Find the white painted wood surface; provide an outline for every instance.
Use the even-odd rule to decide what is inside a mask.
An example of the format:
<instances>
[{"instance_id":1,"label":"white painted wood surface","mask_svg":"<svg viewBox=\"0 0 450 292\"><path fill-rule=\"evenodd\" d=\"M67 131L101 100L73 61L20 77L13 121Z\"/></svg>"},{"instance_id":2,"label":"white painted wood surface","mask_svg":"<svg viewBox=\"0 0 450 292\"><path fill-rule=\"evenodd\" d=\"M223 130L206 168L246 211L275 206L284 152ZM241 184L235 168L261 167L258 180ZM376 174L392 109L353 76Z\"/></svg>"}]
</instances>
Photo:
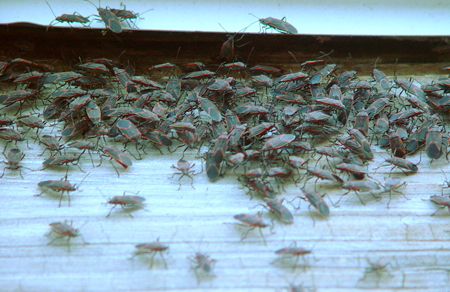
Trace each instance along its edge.
<instances>
[{"instance_id":1,"label":"white painted wood surface","mask_svg":"<svg viewBox=\"0 0 450 292\"><path fill-rule=\"evenodd\" d=\"M190 178L182 178L180 191L177 176L170 178L175 170L170 167L181 158L181 149L172 154L162 148L164 155L148 147L142 160L133 160L133 165L127 170L115 164L120 173L119 178L110 163L104 159L102 166L93 168L87 152L81 159L80 166L89 174L78 190L71 193L71 204L69 208L66 194L58 209L59 194L49 191L38 197L33 196L41 192L36 183L44 180L64 178L66 167L57 167L40 171L22 170L23 180L17 171L7 170L0 182L0 291L281 291L286 290L290 282L317 291L449 291L450 252L449 213L443 209L431 218L437 207L428 200L431 195L439 194L445 178L441 170L448 174L450 167L444 157L431 163L423 152L418 173L407 176L395 169L392 175L399 175L408 184L400 189L410 199L395 193L387 210L388 194L382 194L382 201L377 201L369 194L361 194L366 206L352 193L342 199L338 208L330 204L331 215L325 220L311 207L311 213L315 220L314 227L306 203L302 202L301 209L295 210L290 205L286 205L295 215L294 225L283 225L274 219L273 235L267 227L263 232L267 242L265 246L257 230L251 231L245 240L239 240L245 230L235 225L234 214L262 211L266 220L270 221L270 215L258 205L261 199L251 199L231 171L215 182L209 182L204 172L194 176L194 190L190 185ZM124 191L137 192L146 199L144 207L147 211L137 208L131 211L134 219L118 206L105 218L112 205L104 205L109 197L122 195ZM136 244L154 241L158 239L171 247L164 255L168 266L166 271L160 258L156 255L153 268L149 270L150 256L142 255L130 260ZM70 253L64 238L47 245L55 236L43 236L51 230L48 224L65 220L73 221L73 227L78 228L87 245L78 237L70 239ZM201 276L199 285L187 259L198 251L206 254L217 261L214 271L215 277ZM298 269L292 270L293 260L287 259L271 264L278 256L273 252L294 243L308 249L314 248L313 255L305 255L306 265L300 257ZM35 170L40 169L48 153L41 157L36 155L44 151L44 146L32 143L31 131L28 135L30 150L23 141L17 144L26 155L21 165ZM377 155L369 167L373 179L382 182L389 174L390 166L377 168L388 154L373 143L372 150ZM316 185L319 192L328 194L335 203L344 192L336 185L321 181ZM363 275L368 261L390 264L386 273ZM302 194L299 187L287 182L279 198L290 200ZM71 183L78 183L86 176L75 166L71 166L67 177ZM197 151L186 151L185 159L196 164L193 169L200 173L202 161L197 157ZM418 163L420 158L418 154L407 159ZM98 155L93 153L94 163L99 164ZM314 188L314 178L306 187Z\"/></svg>"}]
</instances>

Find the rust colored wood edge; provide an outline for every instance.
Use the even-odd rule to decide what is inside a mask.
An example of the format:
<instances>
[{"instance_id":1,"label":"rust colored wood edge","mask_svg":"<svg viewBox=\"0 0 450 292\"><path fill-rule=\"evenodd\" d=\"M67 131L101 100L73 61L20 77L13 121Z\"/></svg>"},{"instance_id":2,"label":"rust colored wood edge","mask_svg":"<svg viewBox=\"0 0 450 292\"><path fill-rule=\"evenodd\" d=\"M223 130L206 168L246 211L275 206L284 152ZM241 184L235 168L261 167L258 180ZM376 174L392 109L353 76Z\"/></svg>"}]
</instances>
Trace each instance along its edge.
<instances>
[{"instance_id":1,"label":"rust colored wood edge","mask_svg":"<svg viewBox=\"0 0 450 292\"><path fill-rule=\"evenodd\" d=\"M218 65L220 61L218 56L221 46L227 39L227 33L138 30L125 29L118 35L100 28L84 28L50 27L28 23L21 23L0 24L0 55L8 57L18 57L35 60L44 60L48 63L53 63L57 70L69 70L73 64L78 63L80 59L101 57L115 60L119 57L123 60L130 60L136 63L137 73L146 72L146 68L158 63L169 62L181 64L194 61ZM278 67L284 70L299 71L300 68L289 52L293 53L300 62L314 59L333 51L328 57L324 57L328 62L338 64L342 70L356 70L361 75L369 75L378 57L377 68L392 76L395 70L398 75L411 75L444 74L442 67L450 64L450 47L447 43L448 38L444 36L423 37L399 36L367 36L279 34L247 33L236 45L246 44L240 48L236 48L238 59L250 66L261 64Z\"/></svg>"}]
</instances>

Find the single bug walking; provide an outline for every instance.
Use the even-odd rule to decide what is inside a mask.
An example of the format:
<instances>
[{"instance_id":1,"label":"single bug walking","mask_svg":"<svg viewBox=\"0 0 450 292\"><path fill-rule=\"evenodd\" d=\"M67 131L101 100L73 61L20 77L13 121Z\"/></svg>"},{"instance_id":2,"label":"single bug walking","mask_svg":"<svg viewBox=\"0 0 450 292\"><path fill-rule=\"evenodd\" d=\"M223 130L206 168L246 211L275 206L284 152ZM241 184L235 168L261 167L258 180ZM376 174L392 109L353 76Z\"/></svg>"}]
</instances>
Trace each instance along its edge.
<instances>
[{"instance_id":1,"label":"single bug walking","mask_svg":"<svg viewBox=\"0 0 450 292\"><path fill-rule=\"evenodd\" d=\"M358 280L358 284L360 282L364 282L367 278L370 275L377 278L377 285L378 287L380 281L384 274L386 274L390 277L393 278L394 276L389 272L387 268L391 265L390 262L384 263L383 264L381 260L380 259L375 262L371 262L368 258L367 260L367 264L368 262L369 266L365 268L364 274L362 278Z\"/></svg>"},{"instance_id":2,"label":"single bug walking","mask_svg":"<svg viewBox=\"0 0 450 292\"><path fill-rule=\"evenodd\" d=\"M241 222L242 223L237 223L237 225L245 227L249 228L248 229L241 238L241 241L245 239L249 233L251 231L255 229L255 228L259 228L259 231L264 242L264 245L267 246L267 245L266 241L262 232L262 228L265 228L269 226L263 219L260 212L259 213L255 215L245 214L239 214L234 216L234 220L235 219Z\"/></svg>"},{"instance_id":3,"label":"single bug walking","mask_svg":"<svg viewBox=\"0 0 450 292\"><path fill-rule=\"evenodd\" d=\"M110 210L108 214L105 218L109 217L113 209L119 205L125 210L131 218L134 218L131 214L125 207L129 207L134 209L139 208L145 209L138 205L141 204L144 200L145 202L145 198L135 195L125 195L126 191L125 190L122 196L115 196L112 198L108 200L107 204L111 204L114 205Z\"/></svg>"},{"instance_id":4,"label":"single bug walking","mask_svg":"<svg viewBox=\"0 0 450 292\"><path fill-rule=\"evenodd\" d=\"M90 22L89 17L91 16L85 17L81 16L79 13L75 12L72 14L61 14L63 15L57 17L51 7L49 3L46 1L47 4L55 17L55 19L48 25L47 30L52 26L54 22L58 22L60 23L67 22L71 27L71 23L81 23L84 27L89 26Z\"/></svg>"},{"instance_id":5,"label":"single bug walking","mask_svg":"<svg viewBox=\"0 0 450 292\"><path fill-rule=\"evenodd\" d=\"M159 242L159 238L157 238L157 240L153 242L139 244L134 247L137 249L133 254L133 256L129 259L133 259L136 256L142 254L151 254L150 267L148 268L152 269L154 262L154 258L158 252L164 264L165 269L167 269L167 265L162 253L168 250L169 248L170 247Z\"/></svg>"},{"instance_id":6,"label":"single bug walking","mask_svg":"<svg viewBox=\"0 0 450 292\"><path fill-rule=\"evenodd\" d=\"M84 244L87 244L82 236L79 232L79 229L76 229L72 227L72 221L70 221L70 225L68 224L66 219L64 222L58 222L49 224L51 229L51 231L45 236L49 236L52 232L60 236L55 238L50 242L46 245L48 245L52 244L55 240L65 237L67 237L67 240L68 252L70 252L70 246L69 242L72 237L75 237L80 236Z\"/></svg>"},{"instance_id":7,"label":"single bug walking","mask_svg":"<svg viewBox=\"0 0 450 292\"><path fill-rule=\"evenodd\" d=\"M7 155L4 155L7 160L7 162L3 162L8 165L5 167L1 176L0 177L1 178L3 177L6 169L15 170L19 170L20 177L23 179L21 169L24 166L19 165L22 160L25 156L25 154L18 149L11 149L8 153Z\"/></svg>"},{"instance_id":8,"label":"single bug walking","mask_svg":"<svg viewBox=\"0 0 450 292\"><path fill-rule=\"evenodd\" d=\"M67 191L68 199L68 204L70 207L70 192L78 190L81 184L89 175L88 173L78 185L74 184L73 185L67 180L67 176L64 177L64 181L63 179L59 180L52 180L42 181L38 183L38 187L45 189L39 194L33 196L41 196L42 194L48 190L51 190L55 192L61 192L58 208L59 207L61 206L62 197L65 191L66 193Z\"/></svg>"},{"instance_id":9,"label":"single bug walking","mask_svg":"<svg viewBox=\"0 0 450 292\"><path fill-rule=\"evenodd\" d=\"M192 256L188 257L191 263L191 268L194 272L196 276L198 286L200 283L200 276L197 271L200 271L206 275L208 275L212 277L216 277L213 272L215 264L217 261L213 259L210 259L210 256L206 254L200 252L196 252L194 256Z\"/></svg>"},{"instance_id":10,"label":"single bug walking","mask_svg":"<svg viewBox=\"0 0 450 292\"><path fill-rule=\"evenodd\" d=\"M296 241L289 246L275 251L275 254L281 256L270 263L274 264L284 259L288 258L293 259L291 258L296 258L295 262L292 267L293 271L297 268L299 259L300 255L301 256L304 262L304 267L308 266L307 265L307 262L305 258L305 255L310 254L312 254L313 249L308 249L301 247L297 247Z\"/></svg>"},{"instance_id":11,"label":"single bug walking","mask_svg":"<svg viewBox=\"0 0 450 292\"><path fill-rule=\"evenodd\" d=\"M392 192L398 193L403 195L407 200L409 200L404 194L396 190L397 189L404 185L406 185L406 181L402 183L401 179L397 177L392 177L394 178L390 178L386 179L383 187L384 189L384 191L379 194L389 192L389 200L387 206L388 210L389 209L389 205L391 201L391 196Z\"/></svg>"},{"instance_id":12,"label":"single bug walking","mask_svg":"<svg viewBox=\"0 0 450 292\"><path fill-rule=\"evenodd\" d=\"M177 166L173 165L171 167L181 171L180 173L176 172L173 174L171 178L173 178L175 174L181 174L180 178L178 179L179 183L179 187L178 190L180 190L181 186L181 178L185 176L189 177L191 180L191 185L195 190L195 188L193 185L193 179L190 174L193 173L191 174L195 175L195 171L190 169L195 166L195 163L191 165L190 164L189 162L182 159L177 162Z\"/></svg>"},{"instance_id":13,"label":"single bug walking","mask_svg":"<svg viewBox=\"0 0 450 292\"><path fill-rule=\"evenodd\" d=\"M271 28L277 31L282 33L293 34L297 34L298 32L296 28L292 25L284 20L287 18L283 16L282 20L271 17L264 18L260 18L250 13L249 14L259 19L260 24L264 27L262 28L266 30Z\"/></svg>"},{"instance_id":14,"label":"single bug walking","mask_svg":"<svg viewBox=\"0 0 450 292\"><path fill-rule=\"evenodd\" d=\"M122 28L120 20L114 13L112 13L110 9L106 8L102 8L95 6L92 2L88 0L83 0L90 3L91 3L97 10L101 19L105 23L106 27L115 33L120 33L122 32ZM100 0L99 0L99 4L100 2Z\"/></svg>"},{"instance_id":15,"label":"single bug walking","mask_svg":"<svg viewBox=\"0 0 450 292\"><path fill-rule=\"evenodd\" d=\"M447 207L450 213L450 197L442 196L438 196L434 195L430 197L430 201L440 206L438 210L431 215L432 216L434 216L438 211Z\"/></svg>"}]
</instances>

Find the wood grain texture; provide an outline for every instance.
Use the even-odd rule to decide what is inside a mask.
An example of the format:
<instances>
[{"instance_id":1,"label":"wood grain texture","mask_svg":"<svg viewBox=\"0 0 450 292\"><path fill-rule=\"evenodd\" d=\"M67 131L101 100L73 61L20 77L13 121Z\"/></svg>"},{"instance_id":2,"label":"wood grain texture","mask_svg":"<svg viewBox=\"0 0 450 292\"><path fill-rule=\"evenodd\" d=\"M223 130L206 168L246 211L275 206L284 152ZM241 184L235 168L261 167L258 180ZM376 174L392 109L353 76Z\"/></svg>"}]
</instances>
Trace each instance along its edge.
<instances>
[{"instance_id":1,"label":"wood grain texture","mask_svg":"<svg viewBox=\"0 0 450 292\"><path fill-rule=\"evenodd\" d=\"M381 194L381 202L367 192L360 195L367 205L363 206L353 192L343 198L338 206L330 205L331 215L325 219L303 201L298 211L286 204L294 215L294 225L281 224L260 205L262 201L258 198L251 200L247 190L236 179L244 170L240 167L236 174L231 171L215 182L210 182L202 170L202 163L197 150L188 150L183 158L195 164L194 189L189 178L182 178L179 191L178 175L172 176L175 171L172 167L182 155L182 149L172 153L162 148L163 156L155 149L147 148L142 160L133 160L133 164L127 171L113 161L120 174L120 178L105 157L100 167L93 167L87 153L80 159L80 166L88 175L77 191L71 192L71 204L69 208L66 193L58 209L59 193L48 191L39 197L34 196L42 191L36 186L39 181L63 179L67 167L53 167L41 171L42 163L48 155L38 156L45 147L32 142L32 132L28 136L30 149L21 141L17 146L27 155L21 165L37 171L23 169L22 180L17 171L7 170L0 182L0 291L283 291L292 283L316 291L449 291L450 252L449 213L444 209L431 218L437 207L429 201L430 195L441 194L441 186L450 167L444 158L431 162L425 154L408 157L412 162L420 162L418 173L406 176L397 169L391 174L400 176L407 184L399 190L408 198L393 192L389 210L387 209L388 193ZM274 222L273 230L269 227L262 230L267 246L263 242L258 230L251 231L245 239L240 240L246 229L236 225L233 216L240 213L254 214L262 210L265 220ZM168 266L166 270L159 255L155 256L153 269L149 269L151 256L142 254L130 260L137 244L158 240L171 247L164 257ZM105 218L112 206L106 203L110 197L122 195L125 190L146 198L142 208L127 209L134 218L118 206ZM78 228L86 243L79 237L70 238L70 253L65 239L58 239L49 245L56 235L45 236L50 230L49 223L71 220L74 228ZM199 273L199 284L188 258L194 256L195 252L205 253L217 262L212 276ZM368 167L373 180L381 182L390 174L390 166L379 167L389 155L373 143L372 148L376 158ZM295 242L298 246L313 250L312 254L299 259L297 268L293 269L295 259L287 258L271 263L279 258L274 252ZM306 186L328 194L327 202L335 202L346 192L337 185L324 181L315 184L313 178ZM302 194L300 187L286 180L285 191L278 196L289 201ZM70 166L67 177L71 183L79 183L87 176L75 166ZM364 274L370 263L389 264L383 272ZM59 128L47 127L44 132L56 134ZM93 152L94 164L100 164L99 155ZM122 145L109 139L108 144ZM208 148L202 147L199 154L204 153ZM134 153L133 144L127 147ZM80 153L68 149L66 153Z\"/></svg>"}]
</instances>

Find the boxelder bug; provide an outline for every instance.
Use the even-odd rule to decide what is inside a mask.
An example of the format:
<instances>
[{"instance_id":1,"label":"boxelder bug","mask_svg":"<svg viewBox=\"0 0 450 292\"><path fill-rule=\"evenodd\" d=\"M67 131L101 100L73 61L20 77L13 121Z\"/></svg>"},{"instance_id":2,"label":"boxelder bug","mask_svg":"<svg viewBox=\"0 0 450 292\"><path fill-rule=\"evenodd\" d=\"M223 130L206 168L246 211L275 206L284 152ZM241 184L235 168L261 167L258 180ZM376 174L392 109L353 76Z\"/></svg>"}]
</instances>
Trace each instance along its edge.
<instances>
[{"instance_id":1,"label":"boxelder bug","mask_svg":"<svg viewBox=\"0 0 450 292\"><path fill-rule=\"evenodd\" d=\"M432 216L433 216L440 210L447 207L450 213L450 197L440 196L433 195L435 196L431 196L430 199L433 203L438 204L440 207L436 212L431 215Z\"/></svg>"},{"instance_id":2,"label":"boxelder bug","mask_svg":"<svg viewBox=\"0 0 450 292\"><path fill-rule=\"evenodd\" d=\"M116 33L120 33L122 32L122 28L120 20L117 16L108 9L97 7L92 2L88 0L83 0L90 3L95 7L96 7L100 17L105 24L107 28ZM99 4L100 2L100 0L99 0Z\"/></svg>"},{"instance_id":3,"label":"boxelder bug","mask_svg":"<svg viewBox=\"0 0 450 292\"><path fill-rule=\"evenodd\" d=\"M69 168L69 163L72 163L72 165L77 165L80 170L80 171L84 172L78 164L81 156L77 156L70 154L62 154L64 155L60 155L51 157L43 162L43 169L47 168L48 167L61 165L66 164L67 166L67 172Z\"/></svg>"},{"instance_id":4,"label":"boxelder bug","mask_svg":"<svg viewBox=\"0 0 450 292\"><path fill-rule=\"evenodd\" d=\"M124 167L126 169L133 164L129 156L114 146L110 146L106 145L102 147L102 151L108 156L111 158L110 162L111 160L111 163L119 177L119 173L116 168L112 163L112 159L113 159L118 163Z\"/></svg>"},{"instance_id":5,"label":"boxelder bug","mask_svg":"<svg viewBox=\"0 0 450 292\"><path fill-rule=\"evenodd\" d=\"M72 14L61 14L63 15L57 17L53 11L49 3L46 1L47 4L51 10L53 15L55 16L55 19L51 22L47 28L47 30L52 26L53 22L61 22L59 23L67 22L70 26L70 23L74 23L75 22L80 23L84 26L89 26L89 24L85 25L86 23L90 23L89 18L91 16L85 17L82 16L76 12Z\"/></svg>"},{"instance_id":6,"label":"boxelder bug","mask_svg":"<svg viewBox=\"0 0 450 292\"><path fill-rule=\"evenodd\" d=\"M444 148L442 144L442 135L441 131L438 126L434 126L429 129L429 130L426 136L426 150L427 156L431 159L438 159L442 156L444 152Z\"/></svg>"},{"instance_id":7,"label":"boxelder bug","mask_svg":"<svg viewBox=\"0 0 450 292\"><path fill-rule=\"evenodd\" d=\"M363 205L365 205L358 193L358 191L362 192L366 191L379 190L380 186L376 183L368 181L349 181L345 183L344 183L341 188L344 189L348 189L349 191L343 194L339 200L338 199L337 204L341 200L343 196L347 195L351 190L353 190L360 200ZM375 196L371 193L374 198Z\"/></svg>"},{"instance_id":8,"label":"boxelder bug","mask_svg":"<svg viewBox=\"0 0 450 292\"><path fill-rule=\"evenodd\" d=\"M213 273L214 266L217 261L213 259L212 259L207 255L196 251L195 256L192 256L187 258L191 261L191 269L194 270L195 276L196 274L197 283L200 284L200 279L198 274L198 270L200 270L204 273L213 277L216 277ZM193 263L194 265L193 267L192 265Z\"/></svg>"},{"instance_id":9,"label":"boxelder bug","mask_svg":"<svg viewBox=\"0 0 450 292\"><path fill-rule=\"evenodd\" d=\"M329 208L327 204L324 200L322 196L320 194L313 191L302 189L303 194L305 195L305 199L310 202L310 206L308 208L312 207L311 206L311 205L318 210L321 215L325 217L329 216L330 212ZM315 226L315 221L311 214L310 215L313 220Z\"/></svg>"},{"instance_id":10,"label":"boxelder bug","mask_svg":"<svg viewBox=\"0 0 450 292\"><path fill-rule=\"evenodd\" d=\"M298 264L299 258L301 256L306 266L307 264L306 260L304 256L312 253L312 249L310 250L306 249L302 247L298 247L296 246L296 242L295 242L288 247L286 247L275 251L275 254L280 256L282 256L278 258L271 262L271 264L273 264L283 259L288 258L296 258L296 260L293 266L292 267L293 271L296 269Z\"/></svg>"},{"instance_id":11,"label":"boxelder bug","mask_svg":"<svg viewBox=\"0 0 450 292\"><path fill-rule=\"evenodd\" d=\"M389 192L389 201L387 205L388 210L391 199L391 195L392 191L402 194L407 200L409 200L404 194L395 190L406 184L406 182L404 182L402 183L400 178L396 177L392 177L394 178L387 178L389 179L385 180L384 187L384 191L379 194Z\"/></svg>"},{"instance_id":12,"label":"boxelder bug","mask_svg":"<svg viewBox=\"0 0 450 292\"><path fill-rule=\"evenodd\" d=\"M159 237L155 242L145 243L139 244L135 246L136 250L130 259L132 259L136 256L140 254L146 253L147 254L151 254L150 269L153 267L153 263L155 255L159 253L164 264L164 266L167 270L167 265L162 253L168 249L170 247L167 245L165 245L159 242Z\"/></svg>"},{"instance_id":13,"label":"boxelder bug","mask_svg":"<svg viewBox=\"0 0 450 292\"><path fill-rule=\"evenodd\" d=\"M365 281L368 275L371 274L375 274L377 278L377 285L379 285L380 278L383 276L383 273L387 273L391 278L395 276L390 274L387 270L387 268L390 264L389 262L384 264L381 263L381 259L373 263L368 259L367 260L369 266L365 268L364 274L363 277L357 282Z\"/></svg>"},{"instance_id":14,"label":"boxelder bug","mask_svg":"<svg viewBox=\"0 0 450 292\"><path fill-rule=\"evenodd\" d=\"M121 6L123 6L123 9L117 9L111 8L110 11L119 18L123 20L120 21L129 21L133 24L135 28L137 28L135 22L132 21L132 19L135 19L136 22L137 18L144 19L140 17L140 16L149 11L153 10L154 9L149 9L141 13L134 13L133 11L127 10L126 11L126 6L121 3ZM132 26L129 23L130 27Z\"/></svg>"},{"instance_id":15,"label":"boxelder bug","mask_svg":"<svg viewBox=\"0 0 450 292\"><path fill-rule=\"evenodd\" d=\"M263 18L259 18L254 15L250 13L249 14L259 19L259 22L262 24L264 29L266 30L270 28L272 28L278 31L283 33L294 34L298 33L297 29L292 25L285 21L286 17L284 17L280 20L272 17Z\"/></svg>"},{"instance_id":16,"label":"boxelder bug","mask_svg":"<svg viewBox=\"0 0 450 292\"><path fill-rule=\"evenodd\" d=\"M280 201L275 199L271 198L264 197L263 199L269 209L271 213L275 214L279 219L282 222L288 224L292 224L294 220L292 213L284 206L282 204L283 200ZM261 205L265 207L267 206Z\"/></svg>"},{"instance_id":17,"label":"boxelder bug","mask_svg":"<svg viewBox=\"0 0 450 292\"><path fill-rule=\"evenodd\" d=\"M68 195L68 203L70 207L70 192L78 190L78 189L82 182L86 179L89 174L87 174L83 179L78 186L75 184L70 184L68 180L67 182L67 177L64 178L64 180L51 180L43 181L38 183L38 187L43 188L45 189L39 194L34 196L39 196L49 189L56 192L61 192L58 208L59 206L60 208L62 197L65 191Z\"/></svg>"},{"instance_id":18,"label":"boxelder bug","mask_svg":"<svg viewBox=\"0 0 450 292\"><path fill-rule=\"evenodd\" d=\"M128 214L131 218L134 218L125 208L124 206L128 206L134 208L138 207L135 205L141 204L144 200L145 202L145 198L135 195L125 195L125 191L122 196L115 196L109 200L108 200L107 204L112 204L114 205L110 210L108 214L105 218L109 217L112 210L118 205L120 205Z\"/></svg>"},{"instance_id":19,"label":"boxelder bug","mask_svg":"<svg viewBox=\"0 0 450 292\"><path fill-rule=\"evenodd\" d=\"M394 165L391 170L391 172L396 167L400 168L405 175L407 175L407 174L403 169L409 170L409 171L413 172L417 172L418 170L418 166L412 162L409 161L405 159L396 157L392 157L385 160L377 169L382 166L384 162Z\"/></svg>"},{"instance_id":20,"label":"boxelder bug","mask_svg":"<svg viewBox=\"0 0 450 292\"><path fill-rule=\"evenodd\" d=\"M259 228L260 233L265 245L267 245L261 229L269 226L269 224L265 223L261 216L261 213L259 213L255 215L245 214L239 214L234 216L234 218L242 223L237 224L237 225L246 227L250 227L244 234L241 238L241 241L245 239L250 231L254 230L255 228Z\"/></svg>"},{"instance_id":21,"label":"boxelder bug","mask_svg":"<svg viewBox=\"0 0 450 292\"><path fill-rule=\"evenodd\" d=\"M47 236L51 234L53 232L60 236L55 238L52 241L47 244L48 245L52 244L54 241L63 237L68 237L67 240L68 252L70 252L70 246L69 242L72 237L75 237L80 236L84 244L90 244L85 242L83 237L79 233L78 229L73 228L72 225L72 221L70 221L70 225L66 223L67 221L66 219L64 222L60 222L54 223L49 224L51 228L51 230L47 235Z\"/></svg>"},{"instance_id":22,"label":"boxelder bug","mask_svg":"<svg viewBox=\"0 0 450 292\"><path fill-rule=\"evenodd\" d=\"M23 158L24 158L25 154L18 149L11 149L5 157L8 161L3 163L9 165L4 168L2 175L0 177L1 178L3 177L6 169L15 170L19 170L20 177L23 179L22 174L20 168L22 168L23 167L19 165Z\"/></svg>"},{"instance_id":23,"label":"boxelder bug","mask_svg":"<svg viewBox=\"0 0 450 292\"><path fill-rule=\"evenodd\" d=\"M181 183L180 181L182 177L187 176L191 179L191 185L195 190L195 187L193 187L193 179L190 175L191 172L194 176L195 175L195 171L190 169L193 167L194 167L195 163L191 165L190 164L189 162L181 159L177 162L177 166L174 165L170 166L182 172L180 173L175 172L172 176L171 179L176 174L181 174L180 178L179 179L179 189L178 189L179 191L181 187Z\"/></svg>"}]
</instances>

